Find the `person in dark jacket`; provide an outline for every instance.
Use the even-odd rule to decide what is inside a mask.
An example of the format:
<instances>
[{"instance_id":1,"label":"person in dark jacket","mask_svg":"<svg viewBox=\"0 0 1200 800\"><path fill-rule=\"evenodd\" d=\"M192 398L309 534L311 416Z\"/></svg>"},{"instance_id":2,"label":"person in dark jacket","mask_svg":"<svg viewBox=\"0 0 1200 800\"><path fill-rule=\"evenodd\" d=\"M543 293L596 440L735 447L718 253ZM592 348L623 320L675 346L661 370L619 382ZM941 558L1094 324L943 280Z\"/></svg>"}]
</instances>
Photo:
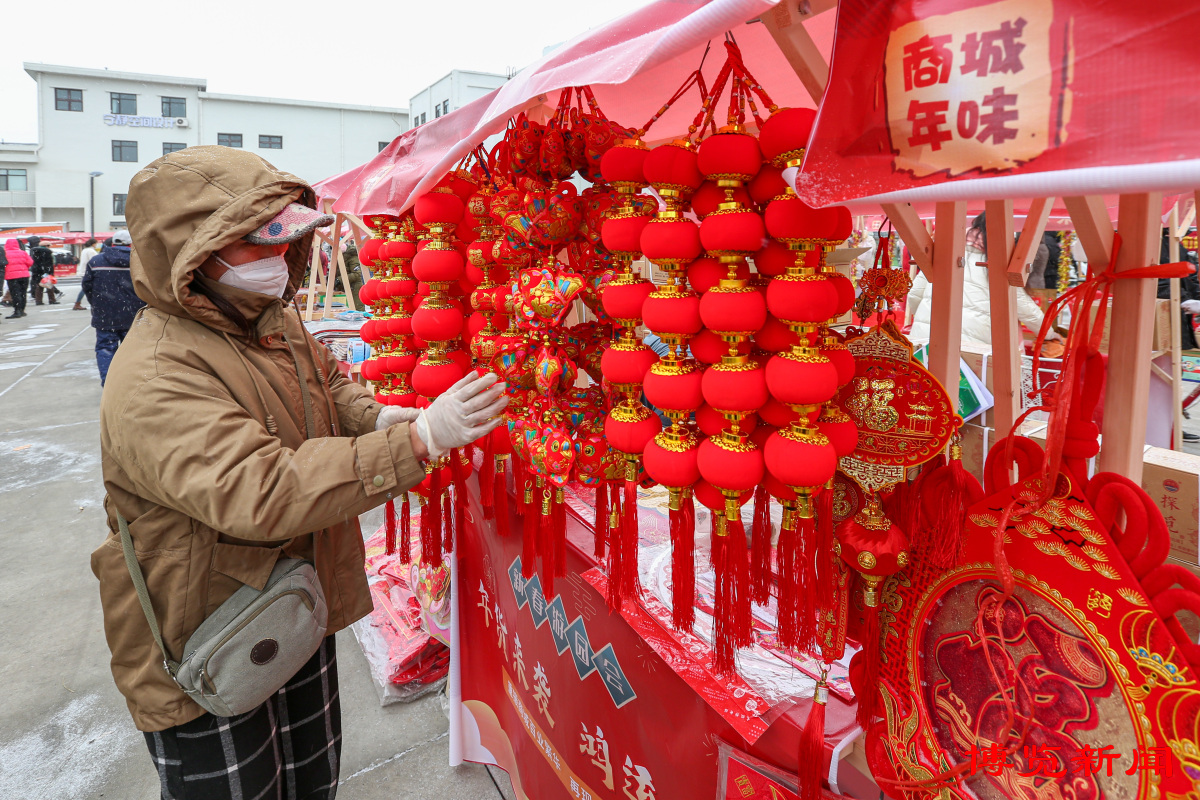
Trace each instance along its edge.
<instances>
[{"instance_id":1,"label":"person in dark jacket","mask_svg":"<svg viewBox=\"0 0 1200 800\"><path fill-rule=\"evenodd\" d=\"M50 249L41 245L40 237L33 236L28 239L29 247L28 251L33 261L30 277L31 287L35 305L43 305L43 294L47 296L49 304L57 304L57 296L62 294L54 286L43 287L41 279L53 275L55 262L53 253Z\"/></svg>"},{"instance_id":2,"label":"person in dark jacket","mask_svg":"<svg viewBox=\"0 0 1200 800\"><path fill-rule=\"evenodd\" d=\"M102 387L106 378L113 356L128 332L137 313L145 304L135 293L130 271L131 237L127 230L114 233L110 244L88 263L81 283L91 307L92 325L96 330L95 351Z\"/></svg>"}]
</instances>

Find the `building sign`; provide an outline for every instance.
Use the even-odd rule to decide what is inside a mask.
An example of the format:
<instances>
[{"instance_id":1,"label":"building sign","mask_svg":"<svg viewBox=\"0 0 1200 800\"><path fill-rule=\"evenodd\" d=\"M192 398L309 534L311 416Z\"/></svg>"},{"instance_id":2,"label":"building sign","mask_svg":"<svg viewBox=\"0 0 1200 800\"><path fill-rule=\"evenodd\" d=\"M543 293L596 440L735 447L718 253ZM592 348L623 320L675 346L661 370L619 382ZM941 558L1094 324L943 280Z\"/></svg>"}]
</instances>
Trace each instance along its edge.
<instances>
[{"instance_id":1,"label":"building sign","mask_svg":"<svg viewBox=\"0 0 1200 800\"><path fill-rule=\"evenodd\" d=\"M889 127L898 169L910 170L918 178L945 170L951 177L972 170L1003 170L1028 162L1045 152L1052 139L1053 92L1049 40L1052 6L1042 0L1004 0L998 2L912 21L897 28L889 37L885 59L885 79Z\"/></svg>"},{"instance_id":2,"label":"building sign","mask_svg":"<svg viewBox=\"0 0 1200 800\"><path fill-rule=\"evenodd\" d=\"M103 118L106 125L113 126L120 126L166 128L175 128L180 120L184 123L177 127L187 127L186 120L169 117L137 116L113 114L105 114Z\"/></svg>"},{"instance_id":3,"label":"building sign","mask_svg":"<svg viewBox=\"0 0 1200 800\"><path fill-rule=\"evenodd\" d=\"M15 226L9 227L0 226L0 238L13 238L37 235L54 234L61 233L65 230L63 224L60 223L56 224L46 224L24 225L19 224Z\"/></svg>"}]
</instances>

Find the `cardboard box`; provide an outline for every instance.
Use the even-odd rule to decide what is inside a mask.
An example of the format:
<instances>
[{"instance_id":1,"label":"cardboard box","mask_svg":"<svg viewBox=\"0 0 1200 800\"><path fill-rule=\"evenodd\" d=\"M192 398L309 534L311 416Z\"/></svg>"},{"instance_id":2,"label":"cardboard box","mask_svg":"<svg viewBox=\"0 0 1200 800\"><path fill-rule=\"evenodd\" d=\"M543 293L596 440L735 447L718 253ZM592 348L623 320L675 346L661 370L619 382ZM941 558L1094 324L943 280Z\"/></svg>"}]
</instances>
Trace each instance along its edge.
<instances>
[{"instance_id":1,"label":"cardboard box","mask_svg":"<svg viewBox=\"0 0 1200 800\"><path fill-rule=\"evenodd\" d=\"M1154 322L1152 334L1152 351L1158 351L1169 350L1171 346L1171 322L1170 299L1155 299ZM1110 299L1103 332L1099 347L1100 352L1107 353L1109 344L1110 328L1112 316L1111 297ZM1094 306L1089 310L1093 321L1098 310L1098 306Z\"/></svg>"},{"instance_id":2,"label":"cardboard box","mask_svg":"<svg viewBox=\"0 0 1200 800\"><path fill-rule=\"evenodd\" d=\"M1197 519L1200 514L1200 456L1150 446L1144 456L1142 487L1161 510L1171 536L1171 557L1195 566L1200 562L1200 524Z\"/></svg>"},{"instance_id":3,"label":"cardboard box","mask_svg":"<svg viewBox=\"0 0 1200 800\"><path fill-rule=\"evenodd\" d=\"M982 483L983 479L983 467L990 444L991 429L971 423L965 423L960 431L962 439L961 444L963 452L962 459L964 468Z\"/></svg>"},{"instance_id":4,"label":"cardboard box","mask_svg":"<svg viewBox=\"0 0 1200 800\"><path fill-rule=\"evenodd\" d=\"M1200 618L1191 613L1186 612L1178 614L1177 618L1192 642L1200 643ZM1165 563L1179 565L1186 569L1198 577L1200 577L1200 567L1196 564L1168 557Z\"/></svg>"}]
</instances>

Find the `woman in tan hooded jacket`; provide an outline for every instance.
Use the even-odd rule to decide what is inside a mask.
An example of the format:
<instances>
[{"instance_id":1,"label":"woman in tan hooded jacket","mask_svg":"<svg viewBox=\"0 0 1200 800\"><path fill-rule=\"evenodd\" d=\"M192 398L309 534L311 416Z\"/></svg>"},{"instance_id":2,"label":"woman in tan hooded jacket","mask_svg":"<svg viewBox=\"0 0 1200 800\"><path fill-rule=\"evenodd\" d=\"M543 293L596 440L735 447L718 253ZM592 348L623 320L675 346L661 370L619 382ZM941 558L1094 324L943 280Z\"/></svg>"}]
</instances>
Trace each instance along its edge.
<instances>
[{"instance_id":1,"label":"woman in tan hooded jacket","mask_svg":"<svg viewBox=\"0 0 1200 800\"><path fill-rule=\"evenodd\" d=\"M309 258L312 228L332 221L312 210L316 197L303 181L242 150L202 145L164 156L137 173L130 186L126 213L133 242L131 270L136 292L146 303L112 362L101 405L101 445L109 535L91 558L100 589L114 678L152 753L165 797L254 797L267 795L333 798L341 746L333 635L371 610L358 515L414 487L425 475L422 460L483 436L495 426L506 402L494 375L461 384L421 412L380 406L365 389L343 377L329 352L311 337L287 303L300 284ZM166 672L122 555L117 513L126 519L166 647L177 661L188 638L213 611L243 584L262 588L278 557L302 558L314 562L328 606L328 636L311 660L262 707L239 717L215 718L189 699Z\"/></svg>"}]
</instances>

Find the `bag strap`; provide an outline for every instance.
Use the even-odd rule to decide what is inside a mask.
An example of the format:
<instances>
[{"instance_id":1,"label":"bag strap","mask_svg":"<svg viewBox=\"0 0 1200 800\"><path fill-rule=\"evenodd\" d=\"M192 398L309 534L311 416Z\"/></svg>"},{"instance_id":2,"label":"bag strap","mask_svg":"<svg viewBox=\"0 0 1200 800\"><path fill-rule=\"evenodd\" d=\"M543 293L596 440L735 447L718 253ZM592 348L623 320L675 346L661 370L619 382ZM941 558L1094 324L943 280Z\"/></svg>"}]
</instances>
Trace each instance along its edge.
<instances>
[{"instance_id":1,"label":"bag strap","mask_svg":"<svg viewBox=\"0 0 1200 800\"><path fill-rule=\"evenodd\" d=\"M117 515L124 557L140 603L154 638L163 656L163 667L174 680L179 667L179 662L171 660L164 644L148 593L143 574L137 560L127 522L119 512Z\"/></svg>"}]
</instances>

